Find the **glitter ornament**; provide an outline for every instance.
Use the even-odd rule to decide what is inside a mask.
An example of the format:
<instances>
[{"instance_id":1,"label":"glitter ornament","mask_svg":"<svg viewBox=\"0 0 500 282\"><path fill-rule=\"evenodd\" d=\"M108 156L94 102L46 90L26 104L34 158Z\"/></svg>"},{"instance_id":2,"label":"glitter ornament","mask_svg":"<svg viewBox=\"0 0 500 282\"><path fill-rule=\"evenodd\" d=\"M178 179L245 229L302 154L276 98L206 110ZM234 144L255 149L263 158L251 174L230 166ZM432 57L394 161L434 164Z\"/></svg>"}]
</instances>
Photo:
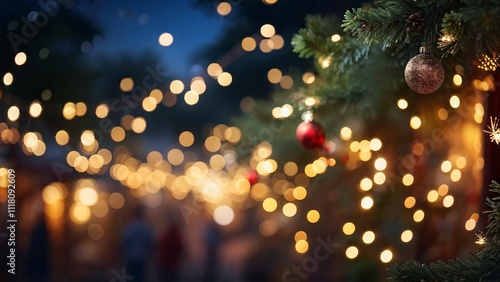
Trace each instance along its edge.
<instances>
[{"instance_id":1,"label":"glitter ornament","mask_svg":"<svg viewBox=\"0 0 500 282\"><path fill-rule=\"evenodd\" d=\"M296 133L296 137L303 147L310 149L321 148L325 140L325 135L323 127L318 123L316 121L312 121L308 122L304 121L297 127Z\"/></svg>"},{"instance_id":2,"label":"glitter ornament","mask_svg":"<svg viewBox=\"0 0 500 282\"><path fill-rule=\"evenodd\" d=\"M405 70L405 79L409 87L414 91L420 94L430 94L437 90L442 84L444 80L444 68L439 60L430 54L430 47L426 46L420 47L420 54L412 58L407 64Z\"/></svg>"}]
</instances>

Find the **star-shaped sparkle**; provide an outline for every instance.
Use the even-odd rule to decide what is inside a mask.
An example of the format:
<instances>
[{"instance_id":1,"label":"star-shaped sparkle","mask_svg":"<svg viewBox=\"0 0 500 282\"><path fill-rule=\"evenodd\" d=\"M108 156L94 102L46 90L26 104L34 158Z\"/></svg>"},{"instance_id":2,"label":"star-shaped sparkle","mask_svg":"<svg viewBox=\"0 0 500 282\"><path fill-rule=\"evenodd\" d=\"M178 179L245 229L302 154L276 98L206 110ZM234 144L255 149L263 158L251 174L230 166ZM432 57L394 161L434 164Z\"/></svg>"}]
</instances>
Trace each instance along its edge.
<instances>
[{"instance_id":1,"label":"star-shaped sparkle","mask_svg":"<svg viewBox=\"0 0 500 282\"><path fill-rule=\"evenodd\" d=\"M495 117L494 120L491 116L490 118L491 124L490 126L487 126L489 130L482 130L485 132L489 134L491 142L495 142L497 145L500 144L500 133L499 122L498 118Z\"/></svg>"}]
</instances>

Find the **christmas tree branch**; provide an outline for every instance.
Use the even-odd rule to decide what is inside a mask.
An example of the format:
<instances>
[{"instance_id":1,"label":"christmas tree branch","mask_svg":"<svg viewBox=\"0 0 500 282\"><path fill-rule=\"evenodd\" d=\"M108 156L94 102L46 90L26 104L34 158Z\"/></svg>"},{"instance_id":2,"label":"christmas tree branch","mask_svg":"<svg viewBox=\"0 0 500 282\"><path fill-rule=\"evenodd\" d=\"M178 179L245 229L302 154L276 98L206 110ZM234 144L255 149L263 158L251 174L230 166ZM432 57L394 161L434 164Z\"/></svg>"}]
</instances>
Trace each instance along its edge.
<instances>
[{"instance_id":1,"label":"christmas tree branch","mask_svg":"<svg viewBox=\"0 0 500 282\"><path fill-rule=\"evenodd\" d=\"M479 239L477 243L483 246L476 254L470 256L466 261L456 260L451 260L446 262L440 261L427 265L421 264L414 260L406 262L400 265L394 264L387 269L389 276L389 280L396 281L480 281L500 281L500 243L497 238L500 230L500 197L496 197L492 199L487 199L487 203L492 209L487 211L489 223L487 227L486 236L478 235ZM491 191L500 194L500 186L497 182L493 181L491 185Z\"/></svg>"},{"instance_id":2,"label":"christmas tree branch","mask_svg":"<svg viewBox=\"0 0 500 282\"><path fill-rule=\"evenodd\" d=\"M402 43L416 43L426 42L433 46L437 45L443 50L445 55L472 50L477 55L484 54L490 56L500 53L500 4L500 0L465 0L461 1L447 0L412 1L408 0L381 0L376 7L369 9L356 9L346 12L342 26L344 30L352 34L365 44L379 43L390 46Z\"/></svg>"},{"instance_id":3,"label":"christmas tree branch","mask_svg":"<svg viewBox=\"0 0 500 282\"><path fill-rule=\"evenodd\" d=\"M293 50L301 57L307 58L314 57L317 59L322 58L328 61L328 67L337 71L343 72L348 65L367 57L371 46L363 44L351 37L339 37L337 42L332 41L331 36L340 32L340 24L336 18L326 18L318 16L308 16L306 19L306 28L301 29L292 39Z\"/></svg>"}]
</instances>

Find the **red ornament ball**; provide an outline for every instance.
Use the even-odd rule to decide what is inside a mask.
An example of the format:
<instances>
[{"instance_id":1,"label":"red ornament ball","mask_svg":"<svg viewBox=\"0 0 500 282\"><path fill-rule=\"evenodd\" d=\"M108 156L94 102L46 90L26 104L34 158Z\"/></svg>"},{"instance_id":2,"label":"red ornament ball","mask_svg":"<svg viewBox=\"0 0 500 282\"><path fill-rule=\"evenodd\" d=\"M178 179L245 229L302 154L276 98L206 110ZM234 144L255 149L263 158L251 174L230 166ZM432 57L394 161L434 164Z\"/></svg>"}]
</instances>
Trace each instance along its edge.
<instances>
[{"instance_id":1,"label":"red ornament ball","mask_svg":"<svg viewBox=\"0 0 500 282\"><path fill-rule=\"evenodd\" d=\"M434 92L443 84L445 73L443 66L438 59L430 54L423 52L420 54L415 56L408 62L405 68L405 80L410 88L414 91L420 94L429 94Z\"/></svg>"},{"instance_id":2,"label":"red ornament ball","mask_svg":"<svg viewBox=\"0 0 500 282\"><path fill-rule=\"evenodd\" d=\"M259 177L258 173L254 170L250 170L247 175L247 179L251 186L252 185L253 185L257 183L259 178Z\"/></svg>"},{"instance_id":3,"label":"red ornament ball","mask_svg":"<svg viewBox=\"0 0 500 282\"><path fill-rule=\"evenodd\" d=\"M323 127L318 123L314 121L309 122L303 122L297 127L296 132L296 137L303 147L310 149L321 148L325 140L325 135Z\"/></svg>"}]
</instances>

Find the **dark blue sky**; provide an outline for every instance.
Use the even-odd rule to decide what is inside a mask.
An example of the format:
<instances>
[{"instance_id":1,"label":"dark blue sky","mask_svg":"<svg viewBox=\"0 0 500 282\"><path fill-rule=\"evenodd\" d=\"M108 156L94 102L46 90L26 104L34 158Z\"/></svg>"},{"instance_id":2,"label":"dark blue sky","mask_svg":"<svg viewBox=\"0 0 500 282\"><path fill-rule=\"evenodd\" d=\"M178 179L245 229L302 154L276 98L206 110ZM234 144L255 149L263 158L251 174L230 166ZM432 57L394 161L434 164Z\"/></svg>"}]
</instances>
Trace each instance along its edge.
<instances>
[{"instance_id":1,"label":"dark blue sky","mask_svg":"<svg viewBox=\"0 0 500 282\"><path fill-rule=\"evenodd\" d=\"M109 55L120 54L124 52L135 54L147 50L161 55L163 61L176 75L187 76L192 67L188 59L203 46L215 40L220 33L225 20L217 17L209 17L204 11L190 7L190 1L173 1L149 0L145 1L127 0L121 1L103 1L102 6L98 8L96 17L99 25L104 31L103 41L95 45L92 51L92 55L104 54ZM158 37L165 32L172 34L174 38L173 44L167 47L161 46L158 42Z\"/></svg>"}]
</instances>

